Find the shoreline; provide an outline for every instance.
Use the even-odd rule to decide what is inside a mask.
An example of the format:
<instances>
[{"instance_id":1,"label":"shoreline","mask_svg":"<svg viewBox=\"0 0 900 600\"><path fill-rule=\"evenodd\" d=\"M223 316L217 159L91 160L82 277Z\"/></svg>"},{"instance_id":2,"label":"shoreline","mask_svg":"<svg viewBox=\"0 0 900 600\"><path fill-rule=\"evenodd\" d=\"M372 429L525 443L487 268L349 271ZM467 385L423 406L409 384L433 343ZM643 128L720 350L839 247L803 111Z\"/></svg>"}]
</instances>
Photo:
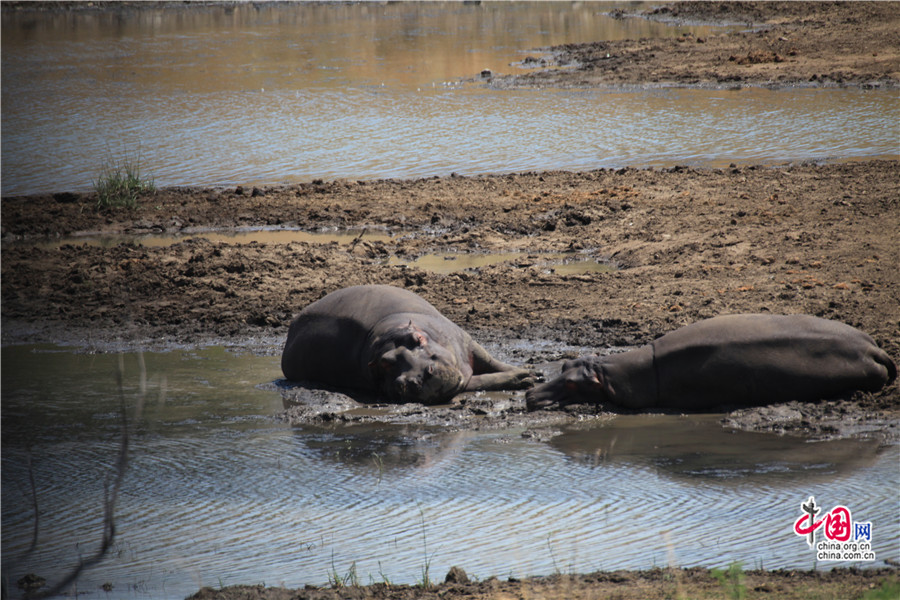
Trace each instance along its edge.
<instances>
[{"instance_id":1,"label":"shoreline","mask_svg":"<svg viewBox=\"0 0 900 600\"><path fill-rule=\"evenodd\" d=\"M444 582L429 586L377 583L361 586L335 586L330 588L307 585L304 589L257 586L230 586L216 589L205 587L187 600L235 600L249 598L260 600L348 600L352 599L433 600L448 598L467 598L473 600L505 600L511 598L616 598L620 600L659 600L688 597L698 600L716 600L726 597L740 597L750 599L777 597L781 600L799 600L812 597L842 599L854 597L888 598L900 588L897 578L898 569L888 567L835 569L828 571L775 570L769 571L757 569L745 571L739 566L726 569L709 569L698 567L673 567L631 571L598 572L587 574L559 574L522 578L503 579L491 577L483 581L470 581L464 570L458 567L451 567Z\"/></svg>"}]
</instances>

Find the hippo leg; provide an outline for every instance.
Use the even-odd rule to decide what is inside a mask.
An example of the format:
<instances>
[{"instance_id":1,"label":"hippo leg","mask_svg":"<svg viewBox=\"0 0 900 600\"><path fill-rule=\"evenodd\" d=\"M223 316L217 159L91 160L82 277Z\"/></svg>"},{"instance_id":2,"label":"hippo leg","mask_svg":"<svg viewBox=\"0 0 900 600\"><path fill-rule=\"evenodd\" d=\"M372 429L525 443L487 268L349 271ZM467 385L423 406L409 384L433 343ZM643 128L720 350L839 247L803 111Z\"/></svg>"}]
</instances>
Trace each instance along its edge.
<instances>
[{"instance_id":1,"label":"hippo leg","mask_svg":"<svg viewBox=\"0 0 900 600\"><path fill-rule=\"evenodd\" d=\"M484 390L525 389L534 385L540 379L536 374L526 369L516 367L502 362L494 358L480 345L472 340L471 359L473 373L465 387L466 391Z\"/></svg>"}]
</instances>

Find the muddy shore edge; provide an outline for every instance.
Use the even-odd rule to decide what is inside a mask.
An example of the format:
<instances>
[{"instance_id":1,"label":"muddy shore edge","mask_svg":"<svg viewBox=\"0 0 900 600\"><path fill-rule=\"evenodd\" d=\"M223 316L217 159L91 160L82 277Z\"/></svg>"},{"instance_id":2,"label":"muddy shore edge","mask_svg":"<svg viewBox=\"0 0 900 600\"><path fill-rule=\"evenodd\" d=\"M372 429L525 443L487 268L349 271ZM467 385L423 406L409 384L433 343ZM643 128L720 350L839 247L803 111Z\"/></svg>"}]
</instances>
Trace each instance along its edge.
<instances>
[{"instance_id":1,"label":"muddy shore edge","mask_svg":"<svg viewBox=\"0 0 900 600\"><path fill-rule=\"evenodd\" d=\"M551 378L564 358L636 347L699 319L737 312L804 313L845 322L869 333L896 361L900 356L900 212L896 195L900 163L888 159L839 164L756 166L709 169L686 167L533 173L403 180L314 182L280 188L160 189L131 210L98 210L92 193L3 199L3 343L64 342L93 352L222 345L277 357L294 313L324 295L347 285L385 283L416 291L504 361L531 366ZM900 398L896 383L875 394L862 394L830 402L729 412L728 426L829 437L865 433L896 440ZM549 425L596 414L596 407L583 407L575 413L524 413L521 392L496 400L467 394L456 407L404 412L402 418L462 427ZM354 231L342 241L277 243L207 240L209 230ZM166 244L145 246L137 238L110 246L79 244L80 232L172 236ZM500 261L475 268L434 270L416 264L425 255L447 264L466 256L501 257ZM325 409L286 416L292 422L343 421L348 410L330 407L334 396L324 397ZM395 409L384 414L389 423L397 417Z\"/></svg>"}]
</instances>

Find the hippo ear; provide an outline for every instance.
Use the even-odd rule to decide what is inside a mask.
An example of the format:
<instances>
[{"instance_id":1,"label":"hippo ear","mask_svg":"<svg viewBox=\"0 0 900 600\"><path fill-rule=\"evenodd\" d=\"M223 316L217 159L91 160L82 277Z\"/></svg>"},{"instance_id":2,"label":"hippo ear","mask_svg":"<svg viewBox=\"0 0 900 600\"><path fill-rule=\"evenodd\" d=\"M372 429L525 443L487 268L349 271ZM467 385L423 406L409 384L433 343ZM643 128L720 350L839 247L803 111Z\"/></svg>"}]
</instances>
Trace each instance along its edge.
<instances>
[{"instance_id":1,"label":"hippo ear","mask_svg":"<svg viewBox=\"0 0 900 600\"><path fill-rule=\"evenodd\" d=\"M411 341L412 347L423 347L427 345L427 338L425 335L423 330L413 324L411 319L408 326L411 336Z\"/></svg>"},{"instance_id":2,"label":"hippo ear","mask_svg":"<svg viewBox=\"0 0 900 600\"><path fill-rule=\"evenodd\" d=\"M414 341L415 347L423 347L427 345L427 339L424 334L420 330L415 330L412 335Z\"/></svg>"}]
</instances>

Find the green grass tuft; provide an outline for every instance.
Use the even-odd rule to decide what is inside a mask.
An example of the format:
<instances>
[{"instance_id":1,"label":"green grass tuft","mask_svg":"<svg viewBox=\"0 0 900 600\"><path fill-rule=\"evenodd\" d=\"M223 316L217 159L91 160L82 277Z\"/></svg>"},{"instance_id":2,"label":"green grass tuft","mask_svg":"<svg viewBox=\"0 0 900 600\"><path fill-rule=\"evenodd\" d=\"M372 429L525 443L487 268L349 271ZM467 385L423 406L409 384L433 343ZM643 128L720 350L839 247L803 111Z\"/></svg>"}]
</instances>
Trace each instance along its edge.
<instances>
[{"instance_id":1,"label":"green grass tuft","mask_svg":"<svg viewBox=\"0 0 900 600\"><path fill-rule=\"evenodd\" d=\"M98 197L98 209L131 208L137 207L139 196L156 190L152 179L141 175L139 162L127 158L121 162L116 164L107 163L103 168L99 177L93 184Z\"/></svg>"},{"instance_id":2,"label":"green grass tuft","mask_svg":"<svg viewBox=\"0 0 900 600\"><path fill-rule=\"evenodd\" d=\"M719 581L724 591L734 600L742 600L746 598L747 589L743 582L744 576L741 562L734 562L729 565L728 569L724 571L720 569L712 569L711 575Z\"/></svg>"},{"instance_id":3,"label":"green grass tuft","mask_svg":"<svg viewBox=\"0 0 900 600\"><path fill-rule=\"evenodd\" d=\"M884 580L879 588L868 591L862 598L862 600L893 600L900 597L900 580L894 579Z\"/></svg>"}]
</instances>

